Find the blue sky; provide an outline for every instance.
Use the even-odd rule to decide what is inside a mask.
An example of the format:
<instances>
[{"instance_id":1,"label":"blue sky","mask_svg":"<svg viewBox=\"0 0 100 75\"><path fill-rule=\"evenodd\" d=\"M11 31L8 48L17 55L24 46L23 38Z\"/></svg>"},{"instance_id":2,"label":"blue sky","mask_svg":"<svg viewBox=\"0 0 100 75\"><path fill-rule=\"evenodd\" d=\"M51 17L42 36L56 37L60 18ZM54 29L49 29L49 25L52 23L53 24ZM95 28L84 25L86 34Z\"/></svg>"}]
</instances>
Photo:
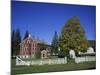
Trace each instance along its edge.
<instances>
[{"instance_id":1,"label":"blue sky","mask_svg":"<svg viewBox=\"0 0 100 75\"><path fill-rule=\"evenodd\" d=\"M44 40L50 44L52 40L53 34L54 36L54 31L57 31L59 36L60 33L62 28L67 20L73 17L74 16L78 16L81 24L85 30L87 39L91 40L95 40L96 30L95 32L96 22L96 7L94 6L75 5L63 4L47 3L31 2L12 1L11 12L11 22L12 30L17 30L15 29L19 28L21 33L22 38L23 38L26 31L27 29L32 36L33 36L33 35L40 38L40 39Z\"/></svg>"}]
</instances>

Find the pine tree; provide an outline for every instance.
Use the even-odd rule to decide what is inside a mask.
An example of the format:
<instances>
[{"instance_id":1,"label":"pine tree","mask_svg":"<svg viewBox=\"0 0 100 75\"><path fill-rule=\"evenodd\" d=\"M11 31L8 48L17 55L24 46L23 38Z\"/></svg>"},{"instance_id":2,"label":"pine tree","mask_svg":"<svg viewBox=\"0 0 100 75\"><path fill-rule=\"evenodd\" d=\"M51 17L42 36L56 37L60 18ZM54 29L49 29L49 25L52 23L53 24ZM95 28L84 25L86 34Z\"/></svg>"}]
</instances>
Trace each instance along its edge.
<instances>
[{"instance_id":1,"label":"pine tree","mask_svg":"<svg viewBox=\"0 0 100 75\"><path fill-rule=\"evenodd\" d=\"M87 48L88 46L88 42L85 35L85 32L79 21L77 16L76 16L72 18L67 21L62 29L59 39L59 45L61 49L62 50L66 53L68 53L70 49L74 49L76 52L80 51L84 52Z\"/></svg>"},{"instance_id":2,"label":"pine tree","mask_svg":"<svg viewBox=\"0 0 100 75\"><path fill-rule=\"evenodd\" d=\"M27 38L29 36L29 32L27 30L26 32L23 40Z\"/></svg>"},{"instance_id":3,"label":"pine tree","mask_svg":"<svg viewBox=\"0 0 100 75\"><path fill-rule=\"evenodd\" d=\"M58 54L58 45L59 47L58 42L58 35L56 31L55 31L54 35L51 46L52 47L52 51L51 52L56 54L57 52Z\"/></svg>"},{"instance_id":4,"label":"pine tree","mask_svg":"<svg viewBox=\"0 0 100 75\"><path fill-rule=\"evenodd\" d=\"M21 38L19 29L17 29L15 35L14 48L14 54L17 55L19 54L20 48Z\"/></svg>"},{"instance_id":5,"label":"pine tree","mask_svg":"<svg viewBox=\"0 0 100 75\"><path fill-rule=\"evenodd\" d=\"M15 55L14 54L14 47L15 35L15 31L13 29L11 36L11 56Z\"/></svg>"}]
</instances>

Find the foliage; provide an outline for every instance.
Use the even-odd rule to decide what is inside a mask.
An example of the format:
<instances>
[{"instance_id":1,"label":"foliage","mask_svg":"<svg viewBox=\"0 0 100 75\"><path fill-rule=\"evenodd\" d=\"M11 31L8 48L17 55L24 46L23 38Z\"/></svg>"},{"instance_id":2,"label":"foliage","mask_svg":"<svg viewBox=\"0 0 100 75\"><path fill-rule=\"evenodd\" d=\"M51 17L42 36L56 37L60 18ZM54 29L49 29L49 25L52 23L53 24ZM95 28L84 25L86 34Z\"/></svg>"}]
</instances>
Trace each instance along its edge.
<instances>
[{"instance_id":1,"label":"foliage","mask_svg":"<svg viewBox=\"0 0 100 75\"><path fill-rule=\"evenodd\" d=\"M41 52L39 51L37 51L36 55L36 59L40 59L41 57Z\"/></svg>"},{"instance_id":2,"label":"foliage","mask_svg":"<svg viewBox=\"0 0 100 75\"><path fill-rule=\"evenodd\" d=\"M29 32L27 30L26 32L23 40L27 38L29 36Z\"/></svg>"},{"instance_id":3,"label":"foliage","mask_svg":"<svg viewBox=\"0 0 100 75\"><path fill-rule=\"evenodd\" d=\"M56 31L55 31L54 35L51 46L52 47L52 51L50 52L54 53L58 53L58 48L59 44L58 39L58 35Z\"/></svg>"},{"instance_id":4,"label":"foliage","mask_svg":"<svg viewBox=\"0 0 100 75\"><path fill-rule=\"evenodd\" d=\"M74 49L76 52L80 51L84 52L87 48L89 45L87 40L86 39L85 32L79 21L77 16L76 16L72 18L67 21L62 29L59 39L59 45L61 49L62 50L66 53L68 53L70 49Z\"/></svg>"},{"instance_id":5,"label":"foliage","mask_svg":"<svg viewBox=\"0 0 100 75\"><path fill-rule=\"evenodd\" d=\"M15 55L14 54L14 47L15 35L15 31L13 29L11 36L11 56Z\"/></svg>"},{"instance_id":6,"label":"foliage","mask_svg":"<svg viewBox=\"0 0 100 75\"><path fill-rule=\"evenodd\" d=\"M14 44L13 48L13 52L14 50L13 55L18 55L19 53L20 48L21 38L19 29L17 29L15 33L15 37L13 37L14 39L13 46ZM13 40L13 39L12 38L12 40Z\"/></svg>"},{"instance_id":7,"label":"foliage","mask_svg":"<svg viewBox=\"0 0 100 75\"><path fill-rule=\"evenodd\" d=\"M87 40L89 41L89 45L91 48L92 46L95 52L96 50L96 41L94 40Z\"/></svg>"},{"instance_id":8,"label":"foliage","mask_svg":"<svg viewBox=\"0 0 100 75\"><path fill-rule=\"evenodd\" d=\"M64 58L66 55L63 51L59 51L58 54L59 59L60 58Z\"/></svg>"}]
</instances>

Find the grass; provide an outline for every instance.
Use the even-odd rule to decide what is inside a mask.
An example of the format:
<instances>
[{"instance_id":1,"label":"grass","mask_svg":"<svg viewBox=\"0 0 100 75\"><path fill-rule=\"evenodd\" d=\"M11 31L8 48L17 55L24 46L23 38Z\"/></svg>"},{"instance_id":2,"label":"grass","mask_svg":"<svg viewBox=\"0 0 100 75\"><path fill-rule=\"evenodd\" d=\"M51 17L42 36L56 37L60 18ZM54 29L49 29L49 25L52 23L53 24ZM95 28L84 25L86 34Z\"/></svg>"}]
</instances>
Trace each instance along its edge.
<instances>
[{"instance_id":1,"label":"grass","mask_svg":"<svg viewBox=\"0 0 100 75\"><path fill-rule=\"evenodd\" d=\"M35 73L39 73L48 72L52 72L65 71L69 71L78 70L82 70L95 69L96 63L97 62L87 62L81 63L79 64L73 62L75 61L71 60L68 60L68 63L66 64L60 64L52 65L48 65L34 66L30 65L32 66L16 66L15 64L15 60L12 60L11 74L13 75L18 74L22 74Z\"/></svg>"}]
</instances>

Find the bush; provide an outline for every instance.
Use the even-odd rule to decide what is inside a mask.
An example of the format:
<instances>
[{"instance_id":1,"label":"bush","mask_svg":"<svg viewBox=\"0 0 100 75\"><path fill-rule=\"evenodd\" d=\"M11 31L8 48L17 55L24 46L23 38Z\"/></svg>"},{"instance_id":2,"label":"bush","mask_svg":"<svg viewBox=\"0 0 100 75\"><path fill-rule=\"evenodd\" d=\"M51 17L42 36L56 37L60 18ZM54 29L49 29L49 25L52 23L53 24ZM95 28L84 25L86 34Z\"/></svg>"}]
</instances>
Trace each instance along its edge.
<instances>
[{"instance_id":1,"label":"bush","mask_svg":"<svg viewBox=\"0 0 100 75\"><path fill-rule=\"evenodd\" d=\"M36 53L36 57L37 59L41 58L41 53L39 52Z\"/></svg>"},{"instance_id":2,"label":"bush","mask_svg":"<svg viewBox=\"0 0 100 75\"><path fill-rule=\"evenodd\" d=\"M63 52L61 51L59 53L58 51L58 56L59 58L63 58L67 55Z\"/></svg>"}]
</instances>

